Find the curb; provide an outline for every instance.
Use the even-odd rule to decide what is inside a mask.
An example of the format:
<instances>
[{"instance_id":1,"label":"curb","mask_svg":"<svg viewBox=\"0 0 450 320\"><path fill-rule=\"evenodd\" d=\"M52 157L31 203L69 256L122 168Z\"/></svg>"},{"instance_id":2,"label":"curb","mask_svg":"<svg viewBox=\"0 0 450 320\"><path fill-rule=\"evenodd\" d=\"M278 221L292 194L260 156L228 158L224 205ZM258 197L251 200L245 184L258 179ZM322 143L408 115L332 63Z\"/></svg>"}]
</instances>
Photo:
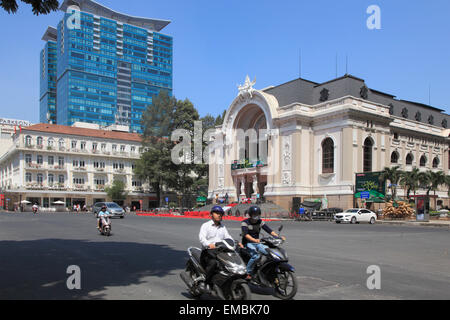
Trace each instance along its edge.
<instances>
[{"instance_id":1,"label":"curb","mask_svg":"<svg viewBox=\"0 0 450 320\"><path fill-rule=\"evenodd\" d=\"M409 222L403 221L378 221L375 223L379 224L383 224L400 225L420 226L440 227L445 227L450 228L450 223L439 223L427 222L423 222L407 221Z\"/></svg>"}]
</instances>

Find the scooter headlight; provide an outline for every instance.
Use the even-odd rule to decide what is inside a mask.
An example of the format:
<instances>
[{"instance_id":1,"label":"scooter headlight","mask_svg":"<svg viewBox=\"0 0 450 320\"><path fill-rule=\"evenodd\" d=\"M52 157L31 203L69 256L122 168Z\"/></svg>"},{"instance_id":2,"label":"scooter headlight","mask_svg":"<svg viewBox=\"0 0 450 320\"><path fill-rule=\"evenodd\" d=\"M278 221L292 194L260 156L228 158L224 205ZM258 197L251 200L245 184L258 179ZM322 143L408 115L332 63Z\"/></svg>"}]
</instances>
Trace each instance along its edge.
<instances>
[{"instance_id":1,"label":"scooter headlight","mask_svg":"<svg viewBox=\"0 0 450 320\"><path fill-rule=\"evenodd\" d=\"M228 271L232 273L242 275L246 273L246 269L245 266L240 265L236 264L228 264L225 266Z\"/></svg>"},{"instance_id":2,"label":"scooter headlight","mask_svg":"<svg viewBox=\"0 0 450 320\"><path fill-rule=\"evenodd\" d=\"M282 260L282 257L275 252L271 251L270 250L270 254L273 259L278 260Z\"/></svg>"}]
</instances>

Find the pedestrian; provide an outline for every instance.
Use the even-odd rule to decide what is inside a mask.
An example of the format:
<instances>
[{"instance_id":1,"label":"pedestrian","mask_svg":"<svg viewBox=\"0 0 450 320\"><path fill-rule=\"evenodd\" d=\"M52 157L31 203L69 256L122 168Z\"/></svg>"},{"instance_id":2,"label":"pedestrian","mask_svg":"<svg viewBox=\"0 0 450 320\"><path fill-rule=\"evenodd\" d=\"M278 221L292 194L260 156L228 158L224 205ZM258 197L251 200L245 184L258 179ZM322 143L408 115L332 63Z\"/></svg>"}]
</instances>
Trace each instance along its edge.
<instances>
[{"instance_id":1,"label":"pedestrian","mask_svg":"<svg viewBox=\"0 0 450 320\"><path fill-rule=\"evenodd\" d=\"M220 195L216 194L215 199L216 204L220 203L218 202L219 196Z\"/></svg>"},{"instance_id":2,"label":"pedestrian","mask_svg":"<svg viewBox=\"0 0 450 320\"><path fill-rule=\"evenodd\" d=\"M75 203L73 206L73 211L76 212L77 211L77 207Z\"/></svg>"},{"instance_id":3,"label":"pedestrian","mask_svg":"<svg viewBox=\"0 0 450 320\"><path fill-rule=\"evenodd\" d=\"M228 204L228 199L229 197L227 192L225 195L225 204Z\"/></svg>"}]
</instances>

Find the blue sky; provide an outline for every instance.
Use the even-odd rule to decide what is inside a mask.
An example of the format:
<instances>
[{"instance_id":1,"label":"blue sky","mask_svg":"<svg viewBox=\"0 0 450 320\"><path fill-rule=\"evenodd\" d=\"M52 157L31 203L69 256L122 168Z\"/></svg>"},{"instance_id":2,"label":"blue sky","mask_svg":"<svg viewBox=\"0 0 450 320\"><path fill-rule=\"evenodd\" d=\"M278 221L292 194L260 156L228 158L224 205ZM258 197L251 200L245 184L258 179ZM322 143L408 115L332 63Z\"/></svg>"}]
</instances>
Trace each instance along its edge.
<instances>
[{"instance_id":1,"label":"blue sky","mask_svg":"<svg viewBox=\"0 0 450 320\"><path fill-rule=\"evenodd\" d=\"M174 36L174 95L179 99L190 99L203 117L207 112L216 116L228 107L238 92L237 85L243 83L247 73L252 80L256 77L256 89L286 82L299 77L299 50L302 57L302 77L317 82L328 81L336 76L336 53L338 56L338 76L345 74L346 54L348 58L348 72L365 80L367 85L371 88L395 95L400 99L428 103L431 85L431 104L450 113L450 0L419 1L391 0L387 1L371 0L314 1L218 0L213 1L195 0L188 1L174 0L155 1L141 0L96 0L113 10L136 16L165 19L173 21L162 32ZM19 2L19 11L13 16L0 9L0 33L1 37L0 66L1 73L0 82L1 108L0 117L23 119L38 123L39 115L39 53L44 44L41 38L48 25L56 26L63 13L58 11L47 15L34 16L29 5ZM381 10L381 30L369 30L365 24L370 15L365 12L370 5L378 5Z\"/></svg>"}]
</instances>

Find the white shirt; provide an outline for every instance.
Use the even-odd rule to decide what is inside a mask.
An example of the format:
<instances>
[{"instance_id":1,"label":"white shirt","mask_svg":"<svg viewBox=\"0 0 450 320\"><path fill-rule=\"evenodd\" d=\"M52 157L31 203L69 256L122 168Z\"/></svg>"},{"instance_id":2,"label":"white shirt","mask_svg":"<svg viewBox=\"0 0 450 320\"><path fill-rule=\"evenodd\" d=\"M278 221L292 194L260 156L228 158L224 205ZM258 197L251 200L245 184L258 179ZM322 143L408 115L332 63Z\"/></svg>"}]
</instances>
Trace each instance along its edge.
<instances>
[{"instance_id":1,"label":"white shirt","mask_svg":"<svg viewBox=\"0 0 450 320\"><path fill-rule=\"evenodd\" d=\"M219 242L225 239L232 239L226 228L223 224L216 226L212 220L208 221L201 225L199 236L199 239L203 247L205 248L209 246L209 244Z\"/></svg>"}]
</instances>

